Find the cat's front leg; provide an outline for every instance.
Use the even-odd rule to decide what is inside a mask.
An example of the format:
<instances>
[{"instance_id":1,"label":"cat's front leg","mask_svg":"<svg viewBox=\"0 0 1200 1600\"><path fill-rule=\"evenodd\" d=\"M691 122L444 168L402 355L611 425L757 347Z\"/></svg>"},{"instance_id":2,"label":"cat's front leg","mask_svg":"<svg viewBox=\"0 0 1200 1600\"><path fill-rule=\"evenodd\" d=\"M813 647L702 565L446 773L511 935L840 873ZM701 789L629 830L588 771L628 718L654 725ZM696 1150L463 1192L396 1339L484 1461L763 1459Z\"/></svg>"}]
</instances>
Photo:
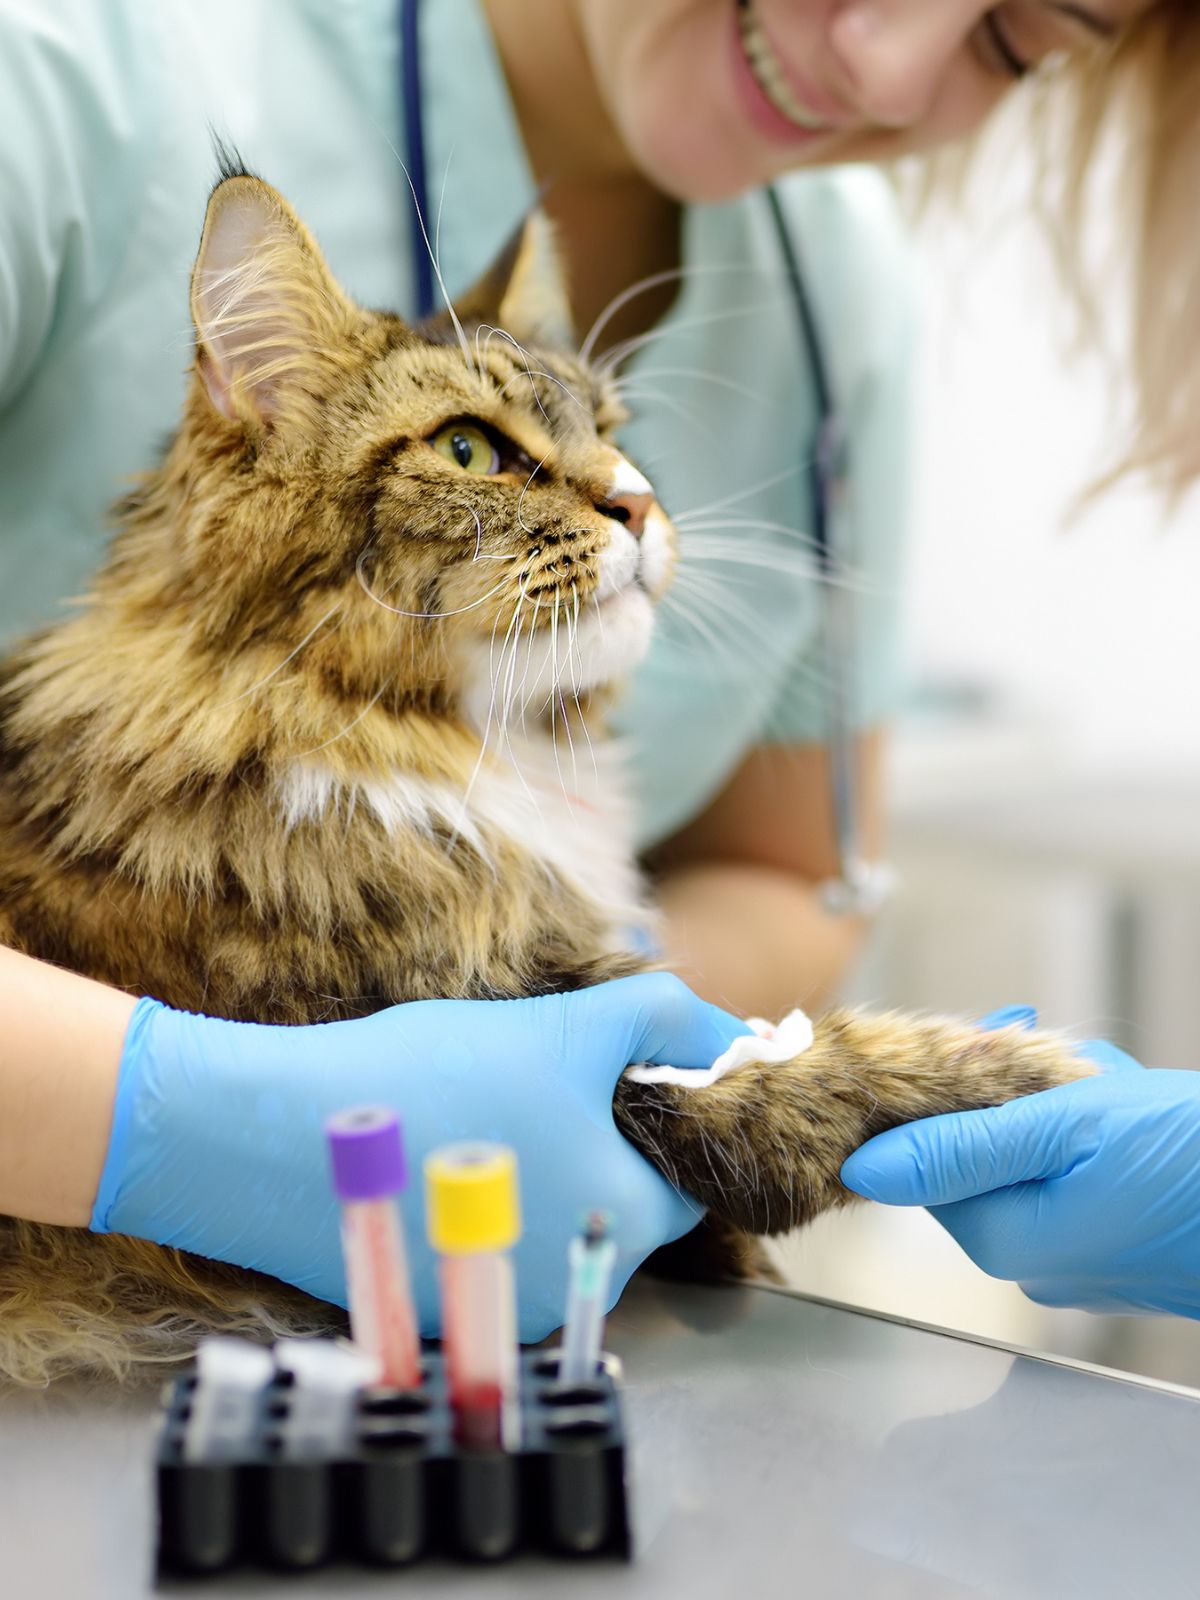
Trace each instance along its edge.
<instances>
[{"instance_id":1,"label":"cat's front leg","mask_svg":"<svg viewBox=\"0 0 1200 1600\"><path fill-rule=\"evenodd\" d=\"M786 1232L856 1197L840 1183L840 1169L847 1156L873 1135L893 1126L927 1116L994 1105L1094 1073L1095 1067L1075 1054L1069 1040L1015 1025L990 1032L953 1020L835 1010L816 1022L811 1046L791 1059L774 1064L750 1062L696 1088L665 1082L639 1082L627 1075L619 1082L613 1108L619 1128L672 1182L701 1201L717 1217L756 1235Z\"/></svg>"}]
</instances>

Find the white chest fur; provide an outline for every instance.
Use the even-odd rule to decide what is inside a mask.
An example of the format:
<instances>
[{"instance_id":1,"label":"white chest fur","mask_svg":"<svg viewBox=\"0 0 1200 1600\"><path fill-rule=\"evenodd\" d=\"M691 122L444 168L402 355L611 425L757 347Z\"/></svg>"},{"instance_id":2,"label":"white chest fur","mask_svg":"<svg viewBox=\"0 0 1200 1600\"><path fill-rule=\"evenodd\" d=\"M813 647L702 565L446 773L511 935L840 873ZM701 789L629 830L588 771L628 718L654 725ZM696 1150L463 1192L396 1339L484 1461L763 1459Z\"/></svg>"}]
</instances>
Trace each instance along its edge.
<instances>
[{"instance_id":1,"label":"white chest fur","mask_svg":"<svg viewBox=\"0 0 1200 1600\"><path fill-rule=\"evenodd\" d=\"M556 744L544 733L516 738L484 773L482 769L467 807L484 836L495 833L510 838L585 894L620 934L647 925L650 919L642 899L633 850L631 810L625 791L620 748L607 740L590 746L577 735L573 753L560 730ZM624 936L617 941L623 947L629 941Z\"/></svg>"},{"instance_id":2,"label":"white chest fur","mask_svg":"<svg viewBox=\"0 0 1200 1600\"><path fill-rule=\"evenodd\" d=\"M630 807L624 793L621 752L611 741L581 742L578 733L573 753L560 727L556 742L544 731L513 737L500 753L486 753L470 783L460 787L399 770L385 778L347 780L317 759L295 760L280 777L279 799L287 827L339 818L347 822L360 807L374 815L387 832L451 833L473 846L485 859L494 860L501 840L560 877L591 901L613 930L613 949L629 948L631 931L646 929L652 919L642 898L633 852Z\"/></svg>"}]
</instances>

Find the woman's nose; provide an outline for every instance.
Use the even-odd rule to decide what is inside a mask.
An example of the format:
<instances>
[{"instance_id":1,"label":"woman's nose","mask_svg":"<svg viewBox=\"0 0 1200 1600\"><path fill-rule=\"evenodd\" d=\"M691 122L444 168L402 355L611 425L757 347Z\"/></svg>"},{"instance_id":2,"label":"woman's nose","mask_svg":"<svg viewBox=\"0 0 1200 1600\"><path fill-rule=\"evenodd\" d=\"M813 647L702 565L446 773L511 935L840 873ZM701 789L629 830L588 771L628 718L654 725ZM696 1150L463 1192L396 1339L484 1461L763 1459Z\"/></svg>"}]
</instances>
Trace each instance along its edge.
<instances>
[{"instance_id":1,"label":"woman's nose","mask_svg":"<svg viewBox=\"0 0 1200 1600\"><path fill-rule=\"evenodd\" d=\"M856 107L871 121L883 127L912 128L927 114L944 82L949 68L979 22L981 7L973 0L850 0L833 14L828 27L831 48L847 76Z\"/></svg>"},{"instance_id":2,"label":"woman's nose","mask_svg":"<svg viewBox=\"0 0 1200 1600\"><path fill-rule=\"evenodd\" d=\"M646 519L655 502L653 492L627 491L614 494L597 504L597 511L622 523L634 537L640 539L644 530Z\"/></svg>"}]
</instances>

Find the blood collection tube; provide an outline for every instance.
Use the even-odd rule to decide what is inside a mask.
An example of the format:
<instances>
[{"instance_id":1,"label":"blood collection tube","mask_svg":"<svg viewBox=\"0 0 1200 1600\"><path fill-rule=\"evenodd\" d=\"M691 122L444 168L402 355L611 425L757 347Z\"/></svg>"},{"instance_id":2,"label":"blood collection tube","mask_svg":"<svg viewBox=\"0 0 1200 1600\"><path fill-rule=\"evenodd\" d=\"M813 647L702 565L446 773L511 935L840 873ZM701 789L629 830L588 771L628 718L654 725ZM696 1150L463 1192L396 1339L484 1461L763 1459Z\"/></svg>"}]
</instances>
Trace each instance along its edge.
<instances>
[{"instance_id":1,"label":"blood collection tube","mask_svg":"<svg viewBox=\"0 0 1200 1600\"><path fill-rule=\"evenodd\" d=\"M338 1518L338 1467L355 1448L356 1398L363 1387L378 1381L379 1361L348 1341L290 1338L275 1343L276 1387L268 1412L272 1427L264 1442L270 1453L256 1493L254 1515L257 1542L266 1561L288 1570L310 1569L323 1563L334 1550Z\"/></svg>"},{"instance_id":2,"label":"blood collection tube","mask_svg":"<svg viewBox=\"0 0 1200 1600\"><path fill-rule=\"evenodd\" d=\"M196 1378L182 1445L183 1460L190 1462L213 1462L235 1460L251 1448L258 1424L262 1395L274 1372L274 1363L270 1350L235 1337L212 1336L201 1340L196 1353Z\"/></svg>"},{"instance_id":3,"label":"blood collection tube","mask_svg":"<svg viewBox=\"0 0 1200 1600\"><path fill-rule=\"evenodd\" d=\"M402 1388L417 1388L421 1381L419 1336L411 1290L399 1202L407 1177L398 1117L385 1107L361 1107L341 1112L326 1123L336 1192L342 1204L342 1240L348 1290L352 1338L357 1346L379 1360L381 1383Z\"/></svg>"},{"instance_id":4,"label":"blood collection tube","mask_svg":"<svg viewBox=\"0 0 1200 1600\"><path fill-rule=\"evenodd\" d=\"M425 1163L428 1235L440 1258L442 1326L450 1400L458 1443L471 1449L512 1450L519 1444L520 1426L517 1386L517 1352L514 1274L508 1252L520 1236L520 1223L515 1152L501 1145L474 1143L446 1146L434 1152Z\"/></svg>"},{"instance_id":5,"label":"blood collection tube","mask_svg":"<svg viewBox=\"0 0 1200 1600\"><path fill-rule=\"evenodd\" d=\"M280 1393L285 1396L276 1425L282 1457L287 1460L317 1459L327 1462L347 1453L354 1441L355 1400L360 1389L380 1382L378 1359L349 1341L312 1338L283 1338L274 1347Z\"/></svg>"},{"instance_id":6,"label":"blood collection tube","mask_svg":"<svg viewBox=\"0 0 1200 1600\"><path fill-rule=\"evenodd\" d=\"M585 1219L583 1231L571 1240L568 1250L569 1278L567 1309L564 1325L559 1380L566 1385L594 1382L600 1358L606 1301L616 1256L616 1243L609 1235L609 1221L603 1212L591 1212Z\"/></svg>"}]
</instances>

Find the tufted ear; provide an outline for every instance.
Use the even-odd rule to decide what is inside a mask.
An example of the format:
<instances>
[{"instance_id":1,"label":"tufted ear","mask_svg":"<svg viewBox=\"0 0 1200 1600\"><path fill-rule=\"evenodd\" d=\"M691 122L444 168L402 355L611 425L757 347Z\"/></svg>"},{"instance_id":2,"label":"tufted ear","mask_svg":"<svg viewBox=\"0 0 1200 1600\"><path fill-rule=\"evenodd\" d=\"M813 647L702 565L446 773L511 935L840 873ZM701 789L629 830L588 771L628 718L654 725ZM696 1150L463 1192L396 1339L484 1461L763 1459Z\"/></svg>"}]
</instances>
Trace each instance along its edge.
<instances>
[{"instance_id":1,"label":"tufted ear","mask_svg":"<svg viewBox=\"0 0 1200 1600\"><path fill-rule=\"evenodd\" d=\"M331 275L312 236L281 195L265 182L246 173L226 177L212 192L191 283L191 309L196 332L198 369L212 404L221 415L255 429L316 424L316 401L353 320L354 306Z\"/></svg>"},{"instance_id":2,"label":"tufted ear","mask_svg":"<svg viewBox=\"0 0 1200 1600\"><path fill-rule=\"evenodd\" d=\"M508 332L521 343L534 343L570 350L577 345L567 288L565 269L550 222L540 208L530 211L483 277L454 304L460 320L492 324Z\"/></svg>"}]
</instances>

